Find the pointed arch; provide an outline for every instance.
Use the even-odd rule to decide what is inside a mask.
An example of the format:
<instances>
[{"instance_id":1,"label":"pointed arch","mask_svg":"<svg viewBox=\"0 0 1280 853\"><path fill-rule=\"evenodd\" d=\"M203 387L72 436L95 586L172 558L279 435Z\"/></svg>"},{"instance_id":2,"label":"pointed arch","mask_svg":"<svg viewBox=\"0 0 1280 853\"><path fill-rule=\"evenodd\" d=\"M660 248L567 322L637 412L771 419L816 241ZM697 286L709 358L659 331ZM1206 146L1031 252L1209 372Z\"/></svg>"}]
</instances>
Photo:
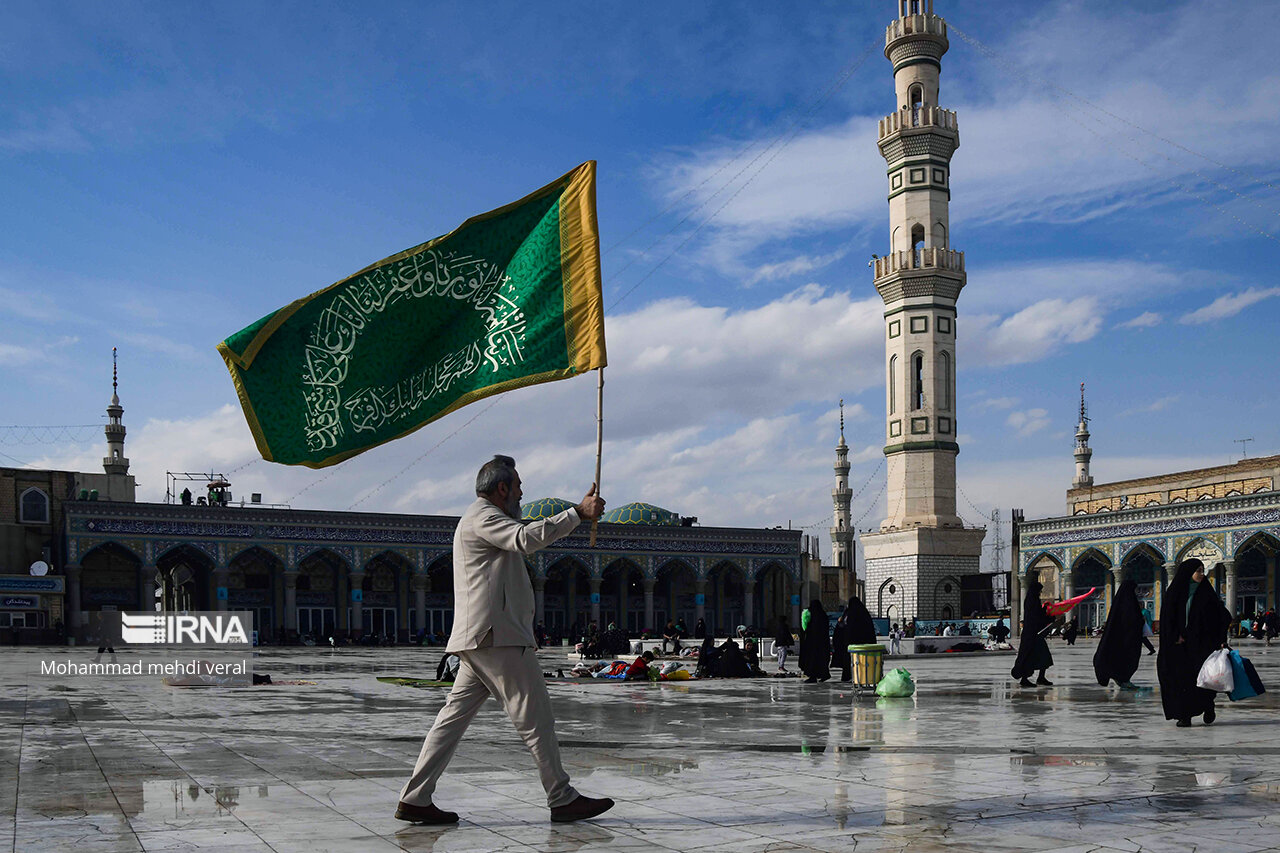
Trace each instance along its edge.
<instances>
[{"instance_id":1,"label":"pointed arch","mask_svg":"<svg viewBox=\"0 0 1280 853\"><path fill-rule=\"evenodd\" d=\"M41 488L33 486L24 490L19 497L19 522L25 524L49 524L51 520L49 495Z\"/></svg>"},{"instance_id":2,"label":"pointed arch","mask_svg":"<svg viewBox=\"0 0 1280 853\"><path fill-rule=\"evenodd\" d=\"M1233 559L1238 560L1247 553L1256 549L1264 553L1273 555L1280 552L1280 540L1273 534L1267 531L1256 531L1238 545L1232 555Z\"/></svg>"},{"instance_id":3,"label":"pointed arch","mask_svg":"<svg viewBox=\"0 0 1280 853\"><path fill-rule=\"evenodd\" d=\"M1134 544L1125 551L1120 560L1121 565L1128 563L1131 559L1139 554L1146 553L1153 563L1162 564L1168 559L1165 554L1163 548L1153 542L1145 540Z\"/></svg>"}]
</instances>

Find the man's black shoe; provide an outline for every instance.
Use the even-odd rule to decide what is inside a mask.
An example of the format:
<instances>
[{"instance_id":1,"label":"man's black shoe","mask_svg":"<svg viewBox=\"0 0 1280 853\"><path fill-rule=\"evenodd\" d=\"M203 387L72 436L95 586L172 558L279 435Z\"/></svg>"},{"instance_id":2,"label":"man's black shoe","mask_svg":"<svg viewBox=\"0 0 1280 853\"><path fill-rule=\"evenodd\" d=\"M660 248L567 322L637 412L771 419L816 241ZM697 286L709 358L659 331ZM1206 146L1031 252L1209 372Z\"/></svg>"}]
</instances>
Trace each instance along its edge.
<instances>
[{"instance_id":1,"label":"man's black shoe","mask_svg":"<svg viewBox=\"0 0 1280 853\"><path fill-rule=\"evenodd\" d=\"M551 809L551 821L559 823L590 819L599 815L610 809L614 806L614 801L609 798L592 798L580 795L579 797L568 804Z\"/></svg>"},{"instance_id":2,"label":"man's black shoe","mask_svg":"<svg viewBox=\"0 0 1280 853\"><path fill-rule=\"evenodd\" d=\"M433 804L425 806L419 806L399 801L395 814L395 818L417 824L430 825L444 825L457 823L459 819L458 813L441 810Z\"/></svg>"},{"instance_id":3,"label":"man's black shoe","mask_svg":"<svg viewBox=\"0 0 1280 853\"><path fill-rule=\"evenodd\" d=\"M1206 712L1205 710L1203 717L1205 725L1212 725L1216 718L1216 712L1211 706Z\"/></svg>"}]
</instances>

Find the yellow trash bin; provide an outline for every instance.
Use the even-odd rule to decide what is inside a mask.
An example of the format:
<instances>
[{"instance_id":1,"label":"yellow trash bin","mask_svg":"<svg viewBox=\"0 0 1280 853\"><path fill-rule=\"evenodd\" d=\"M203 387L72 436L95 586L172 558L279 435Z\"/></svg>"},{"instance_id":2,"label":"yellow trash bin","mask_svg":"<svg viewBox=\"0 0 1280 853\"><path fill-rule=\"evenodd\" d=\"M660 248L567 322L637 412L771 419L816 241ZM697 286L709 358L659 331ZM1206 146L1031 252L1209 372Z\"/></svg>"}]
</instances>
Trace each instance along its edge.
<instances>
[{"instance_id":1,"label":"yellow trash bin","mask_svg":"<svg viewBox=\"0 0 1280 853\"><path fill-rule=\"evenodd\" d=\"M853 684L858 687L874 688L883 677L883 656L886 650L882 644L852 644L847 647L851 657Z\"/></svg>"}]
</instances>

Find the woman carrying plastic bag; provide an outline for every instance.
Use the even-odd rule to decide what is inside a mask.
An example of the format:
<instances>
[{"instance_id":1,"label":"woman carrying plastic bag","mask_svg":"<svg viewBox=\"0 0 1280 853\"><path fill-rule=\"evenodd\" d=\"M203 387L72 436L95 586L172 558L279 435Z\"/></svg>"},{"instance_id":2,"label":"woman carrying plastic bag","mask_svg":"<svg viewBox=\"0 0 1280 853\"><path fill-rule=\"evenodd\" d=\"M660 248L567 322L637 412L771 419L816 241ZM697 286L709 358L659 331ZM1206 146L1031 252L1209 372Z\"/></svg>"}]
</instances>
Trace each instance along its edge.
<instances>
[{"instance_id":1,"label":"woman carrying plastic bag","mask_svg":"<svg viewBox=\"0 0 1280 853\"><path fill-rule=\"evenodd\" d=\"M1215 720L1214 692L1196 685L1202 667L1211 654L1225 646L1231 617L1210 584L1205 581L1204 567L1200 560L1192 559L1181 562L1162 602L1160 617L1160 644L1157 661L1157 669L1161 690L1161 699L1166 719L1177 720L1178 727L1189 727L1193 717L1203 715L1205 724L1211 724Z\"/></svg>"}]
</instances>

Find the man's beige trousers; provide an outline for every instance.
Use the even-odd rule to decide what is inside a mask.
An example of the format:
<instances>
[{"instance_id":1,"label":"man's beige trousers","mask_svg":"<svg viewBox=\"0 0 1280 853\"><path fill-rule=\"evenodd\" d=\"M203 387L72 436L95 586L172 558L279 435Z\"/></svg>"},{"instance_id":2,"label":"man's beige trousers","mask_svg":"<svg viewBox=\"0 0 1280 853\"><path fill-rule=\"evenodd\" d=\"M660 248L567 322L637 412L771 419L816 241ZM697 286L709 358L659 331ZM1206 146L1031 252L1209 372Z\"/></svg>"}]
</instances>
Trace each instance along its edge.
<instances>
[{"instance_id":1,"label":"man's beige trousers","mask_svg":"<svg viewBox=\"0 0 1280 853\"><path fill-rule=\"evenodd\" d=\"M430 805L439 778L451 760L466 729L485 701L492 695L501 704L536 761L549 806L553 808L571 803L579 796L562 765L550 699L535 650L531 648L512 646L489 647L458 652L461 663L456 681L425 740L412 775L402 790L399 800L412 805Z\"/></svg>"}]
</instances>

